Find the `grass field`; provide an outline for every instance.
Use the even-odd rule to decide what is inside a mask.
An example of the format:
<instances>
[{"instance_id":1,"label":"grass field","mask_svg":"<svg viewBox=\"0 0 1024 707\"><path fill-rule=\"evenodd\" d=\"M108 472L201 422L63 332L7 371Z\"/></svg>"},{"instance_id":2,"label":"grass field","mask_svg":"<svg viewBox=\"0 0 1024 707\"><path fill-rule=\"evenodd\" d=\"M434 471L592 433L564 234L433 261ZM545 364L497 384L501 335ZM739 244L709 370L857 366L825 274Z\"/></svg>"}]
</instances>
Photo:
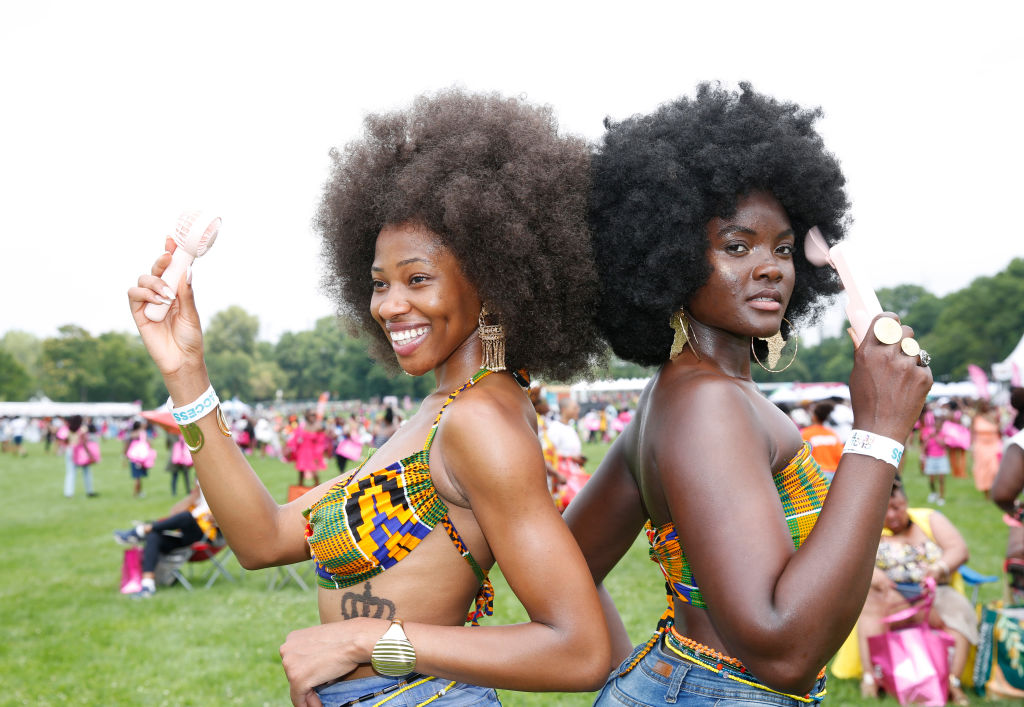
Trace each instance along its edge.
<instances>
[{"instance_id":1,"label":"grass field","mask_svg":"<svg viewBox=\"0 0 1024 707\"><path fill-rule=\"evenodd\" d=\"M245 573L231 557L227 566L239 581L232 583L221 580L209 589L162 588L152 600L136 601L118 594L122 550L110 534L134 520L160 517L172 503L168 474L155 468L145 485L146 498L133 499L129 473L120 456L118 443L104 442L103 459L94 469L98 498L85 498L80 479L75 499L63 498L64 458L45 454L41 445L29 445L27 457L0 456L0 497L5 502L0 517L0 624L5 638L0 643L0 705L288 705L287 688L277 650L289 630L317 622L316 599L293 584L269 590L275 569ZM944 511L966 536L971 550L970 565L985 574L999 574L1006 536L998 510L975 491L969 480L950 479ZM647 560L645 543L638 541L607 581L635 643L648 637L663 607L662 583L657 568ZM505 705L590 705L593 695L501 693ZM277 460L254 459L255 468L273 494L283 499L295 473ZM496 609L492 624L522 621L526 615L495 570ZM854 681L830 680L828 704L863 704ZM912 504L922 504L927 492L924 479L916 472L916 455L908 459L907 487ZM983 585L980 598L985 601L1000 597L1001 585ZM594 467L606 449L603 445L588 445L589 466ZM893 700L882 700L885 707L898 704Z\"/></svg>"}]
</instances>

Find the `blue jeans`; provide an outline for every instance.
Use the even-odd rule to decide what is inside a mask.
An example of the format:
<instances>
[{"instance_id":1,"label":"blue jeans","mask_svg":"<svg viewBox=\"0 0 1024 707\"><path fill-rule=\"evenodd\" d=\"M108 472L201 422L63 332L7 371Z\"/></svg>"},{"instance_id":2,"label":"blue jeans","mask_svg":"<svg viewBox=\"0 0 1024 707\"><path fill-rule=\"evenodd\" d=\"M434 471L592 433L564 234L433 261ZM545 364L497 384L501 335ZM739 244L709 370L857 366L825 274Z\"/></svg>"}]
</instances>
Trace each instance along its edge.
<instances>
[{"instance_id":1,"label":"blue jeans","mask_svg":"<svg viewBox=\"0 0 1024 707\"><path fill-rule=\"evenodd\" d=\"M673 655L664 648L660 638L647 655L626 675L617 677L644 647L639 645L633 653L611 676L593 704L604 706L626 705L630 707L649 707L672 704L717 706L736 705L777 705L783 707L808 707L808 703L780 694L742 683ZM811 693L818 694L824 690L825 678L821 678Z\"/></svg>"},{"instance_id":2,"label":"blue jeans","mask_svg":"<svg viewBox=\"0 0 1024 707\"><path fill-rule=\"evenodd\" d=\"M94 493L93 482L91 471L91 466L75 466L73 459L73 452L72 445L68 443L65 453L65 464L66 470L64 484L64 495L69 498L74 496L75 491L76 473L76 469L81 469L86 493L90 494Z\"/></svg>"},{"instance_id":3,"label":"blue jeans","mask_svg":"<svg viewBox=\"0 0 1024 707\"><path fill-rule=\"evenodd\" d=\"M434 697L444 689L443 696L428 703L433 707L471 707L501 704L494 690L458 682L445 690L452 680L420 676L405 679L407 684L396 687L403 679L375 676L339 682L315 689L325 707L335 707L356 700L353 705L370 707L384 701L382 707L414 707ZM394 688L375 696L370 695L388 688ZM414 685L405 690L408 685Z\"/></svg>"}]
</instances>

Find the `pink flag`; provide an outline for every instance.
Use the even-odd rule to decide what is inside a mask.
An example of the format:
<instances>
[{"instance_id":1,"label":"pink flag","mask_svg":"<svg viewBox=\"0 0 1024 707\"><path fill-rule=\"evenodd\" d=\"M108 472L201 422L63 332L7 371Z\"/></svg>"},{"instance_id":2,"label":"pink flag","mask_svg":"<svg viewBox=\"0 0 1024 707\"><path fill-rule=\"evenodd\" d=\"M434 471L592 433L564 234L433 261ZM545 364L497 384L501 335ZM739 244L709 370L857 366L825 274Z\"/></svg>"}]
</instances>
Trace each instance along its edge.
<instances>
[{"instance_id":1,"label":"pink flag","mask_svg":"<svg viewBox=\"0 0 1024 707\"><path fill-rule=\"evenodd\" d=\"M968 364L968 371L970 379L974 384L977 390L977 398L988 400L990 396L988 388L988 380L984 370L974 364Z\"/></svg>"}]
</instances>

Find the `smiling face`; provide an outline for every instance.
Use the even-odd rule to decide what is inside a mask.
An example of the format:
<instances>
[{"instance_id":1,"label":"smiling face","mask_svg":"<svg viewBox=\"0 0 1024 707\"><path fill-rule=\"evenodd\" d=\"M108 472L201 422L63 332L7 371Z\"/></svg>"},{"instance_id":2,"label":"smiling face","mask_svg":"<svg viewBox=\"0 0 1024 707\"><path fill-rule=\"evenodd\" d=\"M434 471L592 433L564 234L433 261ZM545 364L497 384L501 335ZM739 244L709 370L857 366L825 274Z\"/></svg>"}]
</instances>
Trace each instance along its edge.
<instances>
[{"instance_id":1,"label":"smiling face","mask_svg":"<svg viewBox=\"0 0 1024 707\"><path fill-rule=\"evenodd\" d=\"M735 213L731 218L712 218L707 225L708 248L707 256L712 272L707 281L691 298L686 310L698 321L738 336L768 337L778 332L796 281L793 257L795 238L788 217L780 203L767 192L754 192L739 200Z\"/></svg>"},{"instance_id":2,"label":"smiling face","mask_svg":"<svg viewBox=\"0 0 1024 707\"><path fill-rule=\"evenodd\" d=\"M458 350L475 344L477 338L472 336L477 326L481 304L475 289L464 276L454 256L442 245L438 236L424 226L412 222L385 226L378 235L374 259L371 269L373 292L370 305L372 316L384 330L403 370L413 375L422 375L444 363Z\"/></svg>"}]
</instances>

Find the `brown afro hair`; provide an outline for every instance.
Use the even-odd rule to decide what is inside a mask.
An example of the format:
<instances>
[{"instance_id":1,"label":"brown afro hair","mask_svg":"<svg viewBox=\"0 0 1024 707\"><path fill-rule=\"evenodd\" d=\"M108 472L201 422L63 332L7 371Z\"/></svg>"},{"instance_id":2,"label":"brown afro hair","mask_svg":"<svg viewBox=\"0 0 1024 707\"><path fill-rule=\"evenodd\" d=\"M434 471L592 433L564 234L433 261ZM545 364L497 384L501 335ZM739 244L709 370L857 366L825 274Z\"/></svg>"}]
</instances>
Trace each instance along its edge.
<instances>
[{"instance_id":1,"label":"brown afro hair","mask_svg":"<svg viewBox=\"0 0 1024 707\"><path fill-rule=\"evenodd\" d=\"M342 316L372 337L374 354L384 362L395 363L390 344L369 311L372 292L370 273L378 234L384 225L418 221L437 234L505 331L507 366L561 381L577 377L597 362L604 348L592 320L597 292L586 213L589 184L589 151L584 139L559 135L551 108L532 106L520 99L450 89L418 97L408 110L367 116L364 135L340 150L331 150L332 168L314 224L322 239L322 250L327 268L323 283Z\"/></svg>"}]
</instances>

